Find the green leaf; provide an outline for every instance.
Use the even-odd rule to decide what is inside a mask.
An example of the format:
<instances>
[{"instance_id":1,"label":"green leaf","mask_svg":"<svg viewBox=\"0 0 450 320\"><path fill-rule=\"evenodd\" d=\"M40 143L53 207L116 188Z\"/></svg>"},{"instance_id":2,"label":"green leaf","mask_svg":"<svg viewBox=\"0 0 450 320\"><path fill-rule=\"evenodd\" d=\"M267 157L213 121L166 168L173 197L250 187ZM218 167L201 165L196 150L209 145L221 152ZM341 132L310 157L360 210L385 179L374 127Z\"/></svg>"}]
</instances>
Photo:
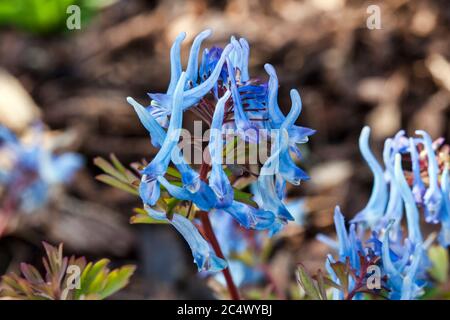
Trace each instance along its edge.
<instances>
[{"instance_id":1,"label":"green leaf","mask_svg":"<svg viewBox=\"0 0 450 320\"><path fill-rule=\"evenodd\" d=\"M302 287L305 292L307 296L314 300L323 300L321 297L320 293L313 280L306 270L303 265L300 264L297 269L297 278L298 284Z\"/></svg>"},{"instance_id":2,"label":"green leaf","mask_svg":"<svg viewBox=\"0 0 450 320\"><path fill-rule=\"evenodd\" d=\"M130 223L133 224L166 224L170 223L168 221L155 219L149 216L147 212L143 209L137 208L134 210L137 214L131 217L130 219ZM142 210L143 212L139 211Z\"/></svg>"},{"instance_id":3,"label":"green leaf","mask_svg":"<svg viewBox=\"0 0 450 320\"><path fill-rule=\"evenodd\" d=\"M445 283L448 281L449 265L449 257L447 249L441 246L437 245L433 245L428 251L428 255L432 263L432 267L429 272L434 279L440 283Z\"/></svg>"},{"instance_id":4,"label":"green leaf","mask_svg":"<svg viewBox=\"0 0 450 320\"><path fill-rule=\"evenodd\" d=\"M178 170L172 167L168 167L166 173L171 176L176 178L181 179L181 175Z\"/></svg>"},{"instance_id":5,"label":"green leaf","mask_svg":"<svg viewBox=\"0 0 450 320\"><path fill-rule=\"evenodd\" d=\"M111 161L113 165L117 170L119 172L120 172L127 181L129 183L133 183L140 180L140 178L138 177L125 167L118 159L114 154L111 154L110 157Z\"/></svg>"},{"instance_id":6,"label":"green leaf","mask_svg":"<svg viewBox=\"0 0 450 320\"><path fill-rule=\"evenodd\" d=\"M339 281L340 285L343 289L344 293L344 297L348 295L349 280L349 276L351 272L350 267L349 259L347 258L346 257L346 262L345 264L339 261L333 263L329 263Z\"/></svg>"},{"instance_id":7,"label":"green leaf","mask_svg":"<svg viewBox=\"0 0 450 320\"><path fill-rule=\"evenodd\" d=\"M94 164L102 170L109 175L114 177L115 178L120 181L128 184L129 180L124 175L124 174L114 167L109 162L104 159L100 157L98 157L94 159Z\"/></svg>"},{"instance_id":8,"label":"green leaf","mask_svg":"<svg viewBox=\"0 0 450 320\"><path fill-rule=\"evenodd\" d=\"M137 187L129 185L120 181L113 177L105 174L101 174L101 175L96 176L96 179L102 182L111 186L119 189L132 194L135 195L139 195L139 193L137 189Z\"/></svg>"},{"instance_id":9,"label":"green leaf","mask_svg":"<svg viewBox=\"0 0 450 320\"><path fill-rule=\"evenodd\" d=\"M92 262L88 263L88 264L84 270L81 275L80 282L80 288L76 290L75 294L75 298L78 299L89 294L94 293L100 289L95 287L98 286L98 281L97 277L100 275L101 276L109 262L109 259L102 259L93 264Z\"/></svg>"},{"instance_id":10,"label":"green leaf","mask_svg":"<svg viewBox=\"0 0 450 320\"><path fill-rule=\"evenodd\" d=\"M321 270L319 269L316 277L317 279L318 289L318 293L319 291L322 300L327 300L326 290L325 285L325 278Z\"/></svg>"},{"instance_id":11,"label":"green leaf","mask_svg":"<svg viewBox=\"0 0 450 320\"><path fill-rule=\"evenodd\" d=\"M135 266L131 265L127 265L120 268L121 269L116 269L109 273L106 279L106 283L103 289L99 293L101 300L115 293L126 286L128 283L130 278L133 274L136 268Z\"/></svg>"},{"instance_id":12,"label":"green leaf","mask_svg":"<svg viewBox=\"0 0 450 320\"><path fill-rule=\"evenodd\" d=\"M240 190L234 189L234 200L251 205L252 206L257 207L257 206L256 202L252 200L253 195L250 193L245 192Z\"/></svg>"}]
</instances>

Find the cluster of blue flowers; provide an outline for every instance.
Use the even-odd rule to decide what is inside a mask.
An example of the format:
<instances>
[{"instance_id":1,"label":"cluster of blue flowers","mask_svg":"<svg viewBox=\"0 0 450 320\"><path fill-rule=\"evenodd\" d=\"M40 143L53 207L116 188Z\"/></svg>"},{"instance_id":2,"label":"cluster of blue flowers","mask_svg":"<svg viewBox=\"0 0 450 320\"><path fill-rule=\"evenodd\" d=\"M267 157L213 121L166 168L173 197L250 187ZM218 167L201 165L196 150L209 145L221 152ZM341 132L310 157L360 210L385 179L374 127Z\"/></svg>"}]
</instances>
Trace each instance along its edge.
<instances>
[{"instance_id":1,"label":"cluster of blue flowers","mask_svg":"<svg viewBox=\"0 0 450 320\"><path fill-rule=\"evenodd\" d=\"M9 130L6 127L0 126L0 153L1 157L0 166L0 194L1 204L0 208L4 211L17 211L27 213L31 213L43 207L48 200L49 194L52 187L69 182L75 172L81 168L83 164L83 159L78 154L70 153L54 154L52 150L45 148L43 141L42 130L39 126L33 127L33 137L31 143L23 143Z\"/></svg>"},{"instance_id":2,"label":"cluster of blue flowers","mask_svg":"<svg viewBox=\"0 0 450 320\"><path fill-rule=\"evenodd\" d=\"M186 70L182 70L180 55L181 44L186 35L182 32L175 40L170 51L171 67L171 76L167 93L150 93L151 105L144 107L131 98L126 99L135 109L143 125L150 133L152 144L160 150L142 172L139 194L150 217L170 223L183 235L190 247L199 270L217 271L226 267L226 262L216 256L208 242L204 239L184 204L191 204L195 209L223 216L229 214L244 228L256 230L268 230L272 234L278 232L292 217L283 202L287 182L296 185L309 177L296 164L290 153L299 154L298 145L307 142L313 130L294 125L302 106L299 93L291 89L292 106L287 117L282 113L277 103L278 81L274 68L266 63L265 69L269 76L268 84L251 78L248 71L249 45L245 39L232 38L225 48L214 47L204 50L199 61L201 43L212 34L210 30L205 30L195 38L192 45ZM271 154L267 161L259 167L257 182L262 204L257 207L236 199L236 191L232 185L230 174L237 171L222 162L224 155L224 130L233 129L237 140L256 145L263 139L270 140ZM208 147L211 158L211 165L202 164L198 172L185 160L178 145L184 112L191 111L209 125L211 130ZM169 199L181 200L181 204L169 216L164 208ZM171 162L176 168L181 181L175 181L169 172Z\"/></svg>"},{"instance_id":3,"label":"cluster of blue flowers","mask_svg":"<svg viewBox=\"0 0 450 320\"><path fill-rule=\"evenodd\" d=\"M431 266L426 251L433 240L433 236L425 240L420 225L422 211L426 223L440 224L439 242L444 247L448 247L450 238L450 215L449 148L443 145L443 139L439 139L434 142L426 132L420 130L416 131L417 137L406 137L404 131L400 131L393 137L385 141L383 153L384 169L370 150L369 143L370 128L366 127L362 130L359 142L361 153L368 164L374 176L373 190L365 208L352 219L348 233L340 209L336 208L334 218L338 241L333 241L320 234L319 239L329 244L338 251L340 262L348 258L353 269L358 271L360 267L359 255L368 256L375 255L380 257L382 270L387 279L390 299L414 299L421 296L426 285L427 271ZM343 299L342 292L334 291L334 298ZM406 215L406 232L402 229L403 215ZM336 275L328 268L330 274L336 281ZM368 233L372 235L366 240ZM334 261L330 255L329 261Z\"/></svg>"}]
</instances>

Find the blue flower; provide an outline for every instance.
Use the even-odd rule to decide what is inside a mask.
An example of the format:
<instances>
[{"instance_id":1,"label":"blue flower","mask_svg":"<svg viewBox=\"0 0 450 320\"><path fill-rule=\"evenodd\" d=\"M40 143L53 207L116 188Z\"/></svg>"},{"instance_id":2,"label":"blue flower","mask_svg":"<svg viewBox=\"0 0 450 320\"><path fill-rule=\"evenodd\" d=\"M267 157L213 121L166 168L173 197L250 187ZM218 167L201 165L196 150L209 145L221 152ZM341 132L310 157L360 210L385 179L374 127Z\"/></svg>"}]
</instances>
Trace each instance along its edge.
<instances>
[{"instance_id":1,"label":"blue flower","mask_svg":"<svg viewBox=\"0 0 450 320\"><path fill-rule=\"evenodd\" d=\"M228 90L219 100L216 106L213 117L211 126L211 130L209 146L209 150L211 157L212 168L209 180L210 187L212 188L222 206L229 206L233 200L234 194L233 189L229 180L223 169L222 163L223 153L223 145L222 130L224 114L225 103L230 96L230 92Z\"/></svg>"},{"instance_id":2,"label":"blue flower","mask_svg":"<svg viewBox=\"0 0 450 320\"><path fill-rule=\"evenodd\" d=\"M370 227L375 226L383 216L388 199L387 185L384 179L384 173L382 168L371 151L369 145L370 127L364 127L361 133L359 141L359 146L362 154L373 174L374 180L372 191L370 198L365 208L355 216L352 222L365 222Z\"/></svg>"},{"instance_id":3,"label":"blue flower","mask_svg":"<svg viewBox=\"0 0 450 320\"><path fill-rule=\"evenodd\" d=\"M230 42L225 48L214 47L203 50L201 61L198 60L202 42L211 35L211 30L205 30L195 38L192 45L186 70L184 73L180 58L181 44L185 37L185 33L181 33L175 40L170 52L171 68L171 79L166 93L150 93L151 102L149 107L144 107L131 98L126 99L132 105L143 125L149 132L153 146L160 149L143 171L139 190L143 203L150 208L159 212L164 201L175 200L181 216L188 212L204 211L232 218L244 228L256 230L269 230L272 234L280 230L283 225L293 218L282 202L285 192L286 182L297 185L308 177L304 171L298 167L291 156L290 151L298 152L298 144L307 142L313 130L296 126L295 122L300 114L302 105L299 93L295 90L291 91L292 106L287 116L283 115L276 102L277 91L274 87L274 76L270 74L269 84L250 77L248 70L248 62L250 50L247 40L231 37ZM269 160L264 163L258 163L256 172L252 172L264 194L264 202L258 208L239 199L232 182L250 170L238 161L238 154L231 158L233 163L223 163L224 156L228 159L230 148L233 154L240 142L245 142L258 148L261 143L266 142L271 145ZM184 111L190 111L210 127L208 149L212 164L202 162L198 172L185 160L178 144L181 134ZM279 122L273 122L270 116L271 108L279 115ZM229 129L233 130L233 146L226 139ZM171 163L176 167L175 178L171 167ZM249 148L243 151L244 155L250 154ZM243 173L239 173L232 168L239 168ZM275 171L271 171L272 164L276 167Z\"/></svg>"},{"instance_id":4,"label":"blue flower","mask_svg":"<svg viewBox=\"0 0 450 320\"><path fill-rule=\"evenodd\" d=\"M431 138L426 132L421 130L417 130L416 134L423 136L423 141L427 155L428 161L428 166L429 186L424 195L423 199L425 207L425 218L427 222L438 223L439 219L439 214L441 209L442 203L442 195L439 186L438 180L439 170L437 161L435 153L433 149Z\"/></svg>"},{"instance_id":5,"label":"blue flower","mask_svg":"<svg viewBox=\"0 0 450 320\"><path fill-rule=\"evenodd\" d=\"M15 135L5 127L0 126L0 152L8 163L6 168L0 168L0 184L3 188L5 193L4 198L8 205L13 207L12 209L30 213L44 206L48 200L50 188L61 184L65 184L70 182L73 176L83 165L83 160L80 155L73 153L54 154L52 150L45 147L42 140L42 130L37 126L32 129L34 134L32 142L28 144L20 142Z\"/></svg>"},{"instance_id":6,"label":"blue flower","mask_svg":"<svg viewBox=\"0 0 450 320\"><path fill-rule=\"evenodd\" d=\"M170 223L185 239L191 249L194 260L197 265L199 271L208 270L212 272L219 271L226 267L226 261L216 256L208 243L201 235L197 229L190 220L179 214L174 213L172 219L169 220L164 212L157 211L147 206L145 208L149 215L152 218Z\"/></svg>"},{"instance_id":7,"label":"blue flower","mask_svg":"<svg viewBox=\"0 0 450 320\"><path fill-rule=\"evenodd\" d=\"M352 267L358 271L358 263L354 252L368 252L367 244L371 245L370 252L381 258L383 273L388 277L389 299L415 299L423 295L423 289L427 284L427 274L430 264L426 251L432 240L428 239L424 241L420 223L420 213L425 210L425 220L429 223L441 223L441 231L438 239L442 246L450 246L450 195L448 160L445 152L440 152L438 143L434 147L429 135L423 131L416 131L422 138L407 138L404 131L400 131L392 138L386 139L383 152L385 170L378 163L368 147L369 128L365 127L360 136L360 149L374 175L374 184L371 197L366 207L351 221L350 232L346 231L344 220L337 208L335 212L335 221L337 242L323 235L319 235L318 239L338 251L339 261L343 262L348 258ZM403 212L405 212L407 232L402 231ZM363 228L370 228L371 238L367 239ZM443 162L443 170L440 169L439 162ZM342 294L334 296L342 298ZM426 174L427 178L421 178Z\"/></svg>"}]
</instances>

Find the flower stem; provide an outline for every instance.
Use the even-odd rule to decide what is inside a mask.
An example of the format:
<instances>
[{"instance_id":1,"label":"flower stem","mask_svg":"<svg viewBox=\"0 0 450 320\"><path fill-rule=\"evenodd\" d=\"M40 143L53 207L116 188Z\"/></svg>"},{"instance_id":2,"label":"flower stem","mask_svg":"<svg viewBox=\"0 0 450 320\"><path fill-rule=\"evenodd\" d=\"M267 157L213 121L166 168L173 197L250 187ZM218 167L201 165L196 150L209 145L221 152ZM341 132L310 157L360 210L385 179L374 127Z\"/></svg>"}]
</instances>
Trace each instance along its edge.
<instances>
[{"instance_id":1,"label":"flower stem","mask_svg":"<svg viewBox=\"0 0 450 320\"><path fill-rule=\"evenodd\" d=\"M217 256L225 260L225 258L222 251L214 232L207 212L201 211L200 216L204 230ZM222 270L232 301L233 300L240 300L240 295L231 275L230 271L228 267Z\"/></svg>"}]
</instances>

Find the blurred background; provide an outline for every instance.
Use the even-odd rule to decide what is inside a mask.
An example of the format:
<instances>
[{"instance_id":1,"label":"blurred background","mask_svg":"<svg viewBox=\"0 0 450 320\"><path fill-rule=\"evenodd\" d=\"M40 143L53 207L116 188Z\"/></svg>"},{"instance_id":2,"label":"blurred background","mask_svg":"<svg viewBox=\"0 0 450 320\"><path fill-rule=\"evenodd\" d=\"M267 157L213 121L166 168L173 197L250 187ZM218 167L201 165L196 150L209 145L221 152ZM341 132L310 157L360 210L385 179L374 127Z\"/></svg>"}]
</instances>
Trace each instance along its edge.
<instances>
[{"instance_id":1,"label":"blurred background","mask_svg":"<svg viewBox=\"0 0 450 320\"><path fill-rule=\"evenodd\" d=\"M113 153L125 164L151 157L154 152L146 132L124 97L132 96L143 104L150 104L146 92L165 92L170 76L169 53L172 42L179 32L185 31L187 36L182 49L183 62L187 60L190 44L196 34L207 28L213 29L214 35L206 42L206 46L225 44L231 35L246 37L250 44L250 75L267 80L263 65L270 62L276 68L280 82L279 103L285 110L289 105L289 89L299 88L303 102L303 110L298 124L318 130L306 147L302 166L313 179L289 190L289 198L304 198L304 225L291 225L274 239L268 261L273 283L283 291L289 292L296 263L301 261L310 269L322 268L329 249L314 238L318 232L333 233L332 210L338 203L347 217L351 217L363 207L369 196L372 184L372 175L359 154L357 142L360 131L365 124L372 127L372 147L380 160L383 140L404 128L410 135L417 129L427 130L434 138L449 137L450 71L450 9L447 1L413 1L401 0L379 1L327 0L201 1L49 0L0 0L0 123L22 135L33 121L40 119L52 130L71 134L69 149L82 153L87 165L69 186L39 213L22 217L0 240L0 273L15 270L21 261L38 263L42 255L41 240L53 243L64 242L66 254L84 255L92 260L108 256L116 266L131 262L139 267L129 286L113 297L120 299L177 298L213 298L215 284L198 277L190 252L180 236L168 226L128 225L132 209L140 204L137 198L102 184L93 178L101 171L93 165L92 158ZM66 8L73 3L81 7L81 29L68 30ZM381 29L367 28L368 6L374 4L380 7Z\"/></svg>"}]
</instances>

